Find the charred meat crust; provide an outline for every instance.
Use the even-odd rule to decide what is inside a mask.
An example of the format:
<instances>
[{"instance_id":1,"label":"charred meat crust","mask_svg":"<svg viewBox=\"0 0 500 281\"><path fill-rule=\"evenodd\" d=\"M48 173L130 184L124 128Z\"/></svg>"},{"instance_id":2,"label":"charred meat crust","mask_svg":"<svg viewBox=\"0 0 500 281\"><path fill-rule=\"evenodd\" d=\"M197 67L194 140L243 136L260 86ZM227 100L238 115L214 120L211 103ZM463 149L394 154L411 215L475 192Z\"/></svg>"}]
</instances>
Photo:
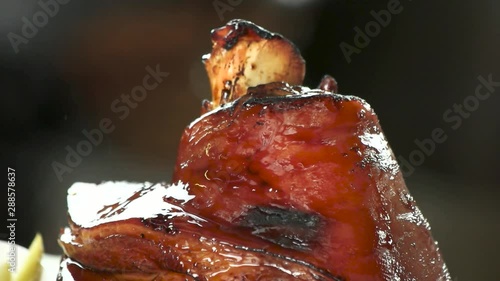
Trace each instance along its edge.
<instances>
[{"instance_id":1,"label":"charred meat crust","mask_svg":"<svg viewBox=\"0 0 500 281\"><path fill-rule=\"evenodd\" d=\"M300 51L294 45L280 34L271 32L251 22L245 20L239 19L235 19L230 21L223 27L211 30L211 35L212 41L222 45L224 49L229 50L235 46L242 36L257 36L262 39L268 40L273 39L285 40L295 47L296 54L300 54Z\"/></svg>"},{"instance_id":2,"label":"charred meat crust","mask_svg":"<svg viewBox=\"0 0 500 281\"><path fill-rule=\"evenodd\" d=\"M301 86L292 86L283 82L275 82L267 84L249 88L247 94L208 113L208 115L223 115L227 113L231 116L236 112L256 106L268 106L268 110L283 112L287 110L299 110L305 105L321 101L330 101L335 106L340 108L343 102L356 102L366 109L371 109L366 101L356 96L351 95L337 94L332 92L319 89L312 89ZM204 117L202 115L198 120ZM228 124L232 124L230 121Z\"/></svg>"},{"instance_id":3,"label":"charred meat crust","mask_svg":"<svg viewBox=\"0 0 500 281\"><path fill-rule=\"evenodd\" d=\"M317 214L305 212L287 208L272 206L257 206L252 208L244 215L236 220L236 224L252 229L252 234L256 236L286 248L304 251L310 250L310 244L315 241L316 236L324 223L321 216Z\"/></svg>"}]
</instances>

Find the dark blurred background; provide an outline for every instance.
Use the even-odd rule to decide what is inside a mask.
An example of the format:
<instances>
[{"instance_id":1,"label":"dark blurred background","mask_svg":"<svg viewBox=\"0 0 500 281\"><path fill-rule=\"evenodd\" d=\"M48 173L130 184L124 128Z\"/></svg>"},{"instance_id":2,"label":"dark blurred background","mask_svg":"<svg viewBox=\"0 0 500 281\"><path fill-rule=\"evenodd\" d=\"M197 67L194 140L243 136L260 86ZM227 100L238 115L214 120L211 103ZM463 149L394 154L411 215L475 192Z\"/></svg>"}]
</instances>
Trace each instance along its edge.
<instances>
[{"instance_id":1,"label":"dark blurred background","mask_svg":"<svg viewBox=\"0 0 500 281\"><path fill-rule=\"evenodd\" d=\"M47 253L60 254L56 241L59 229L66 224L66 189L76 181L97 182L105 180L152 181L168 181L171 175L179 139L184 127L199 115L201 100L210 96L208 83L200 57L211 50L209 31L234 18L244 18L285 36L297 44L307 62L306 85L315 87L324 73L332 74L340 84L340 92L358 95L368 101L377 112L395 154L408 161L418 153L415 141L431 138L433 129L441 128L448 137L406 175L407 185L432 225L434 236L439 242L454 280L499 280L500 223L499 192L500 86L491 87L490 96L483 100L474 99L479 76L500 82L500 2L496 0L462 1L420 1L402 0L388 24L377 32L373 12L384 10L398 1L244 0L188 1L98 1L62 0L22 1L6 0L0 2L0 104L3 167L16 168L17 243L27 247L37 230L44 235ZM170 74L121 121L111 107L113 102L142 82L146 66L157 67ZM77 166L58 176L53 167L55 162L66 164L67 146L75 148L85 137L81 131L97 129L102 118L109 118L115 127ZM355 45L356 27L364 30L368 23L373 35L368 43ZM347 60L340 46L343 41L356 49ZM462 116L454 106L462 104L469 103Z\"/></svg>"}]
</instances>

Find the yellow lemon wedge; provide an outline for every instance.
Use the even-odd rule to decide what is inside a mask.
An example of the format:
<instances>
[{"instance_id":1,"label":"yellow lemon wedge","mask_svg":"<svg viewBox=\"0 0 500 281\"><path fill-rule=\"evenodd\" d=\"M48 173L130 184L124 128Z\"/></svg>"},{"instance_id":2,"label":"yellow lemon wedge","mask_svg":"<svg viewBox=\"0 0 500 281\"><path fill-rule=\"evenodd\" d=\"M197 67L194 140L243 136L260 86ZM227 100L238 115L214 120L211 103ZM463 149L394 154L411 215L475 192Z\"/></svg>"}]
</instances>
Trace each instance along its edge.
<instances>
[{"instance_id":1,"label":"yellow lemon wedge","mask_svg":"<svg viewBox=\"0 0 500 281\"><path fill-rule=\"evenodd\" d=\"M0 280L10 281L11 279L11 275L9 271L9 266L7 262L6 262L0 265Z\"/></svg>"},{"instance_id":2,"label":"yellow lemon wedge","mask_svg":"<svg viewBox=\"0 0 500 281\"><path fill-rule=\"evenodd\" d=\"M44 250L43 241L41 234L37 233L30 245L28 255L26 259L15 276L13 276L12 280L17 281L36 281L40 280L42 269L40 261L43 255ZM5 280L10 280L9 278Z\"/></svg>"}]
</instances>

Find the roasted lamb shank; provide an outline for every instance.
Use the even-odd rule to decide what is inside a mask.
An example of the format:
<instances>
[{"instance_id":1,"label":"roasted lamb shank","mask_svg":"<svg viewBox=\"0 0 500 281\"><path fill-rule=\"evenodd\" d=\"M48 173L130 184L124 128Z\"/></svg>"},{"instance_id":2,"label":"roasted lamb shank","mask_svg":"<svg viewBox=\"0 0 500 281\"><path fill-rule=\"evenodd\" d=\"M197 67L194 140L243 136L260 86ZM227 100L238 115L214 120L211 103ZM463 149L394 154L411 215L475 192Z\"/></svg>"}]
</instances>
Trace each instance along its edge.
<instances>
[{"instance_id":1,"label":"roasted lamb shank","mask_svg":"<svg viewBox=\"0 0 500 281\"><path fill-rule=\"evenodd\" d=\"M349 281L394 280L451 280L436 243L431 236L429 225L409 194L398 166L385 138L376 115L366 102L357 97L337 94L337 83L327 75L316 90L301 86L305 71L305 64L297 49L280 35L271 33L247 21L233 20L223 27L212 31L213 52L203 58L212 87L212 101L205 101L202 108L203 115L188 126L182 136L172 184L109 182L99 185L78 183L70 188L68 198L70 226L62 231L60 242L66 255L61 264L60 278L64 280L316 280Z\"/></svg>"}]
</instances>

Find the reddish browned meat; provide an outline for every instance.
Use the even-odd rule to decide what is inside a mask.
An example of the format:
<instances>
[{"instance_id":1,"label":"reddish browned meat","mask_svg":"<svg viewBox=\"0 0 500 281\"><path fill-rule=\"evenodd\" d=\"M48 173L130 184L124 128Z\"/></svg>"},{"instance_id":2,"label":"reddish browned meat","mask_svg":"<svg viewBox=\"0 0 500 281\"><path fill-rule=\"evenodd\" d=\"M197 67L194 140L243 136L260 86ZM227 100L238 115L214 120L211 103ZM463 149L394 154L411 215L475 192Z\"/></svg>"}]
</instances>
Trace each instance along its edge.
<instances>
[{"instance_id":1,"label":"reddish browned meat","mask_svg":"<svg viewBox=\"0 0 500 281\"><path fill-rule=\"evenodd\" d=\"M211 79L214 100L205 104L205 114L191 124L183 134L173 178L174 185L148 184L106 183L100 186L78 184L69 190L70 227L61 236L60 243L69 257L63 263L64 280L222 280L333 280L337 281L406 280L451 280L428 225L409 193L374 112L367 103L356 97L336 94L337 83L327 76L316 90L281 82L267 83L275 79L274 74L260 74L245 69L258 69L270 56L259 54L283 48L288 55L276 59L290 66L290 72L277 78L291 83L303 77L302 58L280 36L269 33L247 22L235 21L214 32L214 51L206 62ZM223 56L246 58L223 64ZM266 84L253 87L262 78ZM259 39L269 40L270 44L263 44ZM227 75L226 70L237 76Z\"/></svg>"},{"instance_id":2,"label":"reddish browned meat","mask_svg":"<svg viewBox=\"0 0 500 281\"><path fill-rule=\"evenodd\" d=\"M355 97L338 95L316 90L295 89L279 83L249 89L248 97L236 101L234 105L215 111L192 124L183 134L174 180L188 183L196 197L185 206L187 210L221 224L240 224L252 229L254 235L293 251L290 255L347 280L445 280L447 275L445 267L429 231L429 226L406 189L401 173L383 134L376 116L366 103ZM292 94L296 91L301 94L290 96L280 96L285 93ZM280 253L286 253L281 249L275 249Z\"/></svg>"},{"instance_id":3,"label":"reddish browned meat","mask_svg":"<svg viewBox=\"0 0 500 281\"><path fill-rule=\"evenodd\" d=\"M193 199L189 186L179 183L174 185L115 183L110 182L101 185L77 184L70 188L68 198L69 204L70 226L61 234L60 243L68 257L63 263L61 272L64 280L107 280L112 277L123 281L132 276L146 280L152 276L161 276L167 280L284 280L295 277L299 280L342 280L327 271L294 256L295 250L287 249L252 234L252 230L244 224L251 223L260 218L257 213L236 224L219 224L185 211L184 207ZM268 215L281 215L289 221L281 225L289 231L297 229L296 234L306 236L315 233L315 229L304 229L300 222L313 226L318 223L317 218L306 216L297 212L290 214L277 209L268 208ZM101 193L99 197L94 196L97 192Z\"/></svg>"}]
</instances>

